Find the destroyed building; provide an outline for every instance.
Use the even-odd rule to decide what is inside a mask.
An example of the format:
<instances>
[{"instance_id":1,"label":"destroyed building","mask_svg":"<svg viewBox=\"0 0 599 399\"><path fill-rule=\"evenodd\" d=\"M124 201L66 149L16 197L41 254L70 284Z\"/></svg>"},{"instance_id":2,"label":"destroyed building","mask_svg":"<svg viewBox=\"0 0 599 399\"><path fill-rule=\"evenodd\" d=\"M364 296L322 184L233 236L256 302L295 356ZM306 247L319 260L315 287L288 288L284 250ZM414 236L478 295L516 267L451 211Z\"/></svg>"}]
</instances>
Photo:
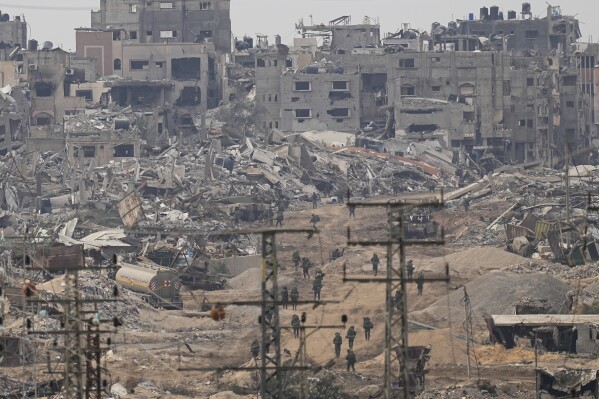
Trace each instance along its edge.
<instances>
[{"instance_id":1,"label":"destroyed building","mask_svg":"<svg viewBox=\"0 0 599 399\"><path fill-rule=\"evenodd\" d=\"M446 28L437 24L433 26L432 37L434 45L442 44L446 48L450 43L455 51L470 51L478 49L467 45L463 45L465 38L475 39L475 46L482 48L486 46L499 50L514 52L518 55L531 50L541 55L548 55L552 52L564 52L571 44L576 43L581 36L578 20L573 17L563 15L560 7L548 5L545 18L534 18L530 3L523 3L520 18L515 10L510 10L505 14L496 6L487 7L483 6L480 10L480 19L475 19L475 13L470 13L468 20L451 22Z\"/></svg>"},{"instance_id":2,"label":"destroyed building","mask_svg":"<svg viewBox=\"0 0 599 399\"><path fill-rule=\"evenodd\" d=\"M162 1L153 1L137 0L124 2L120 0L109 0L101 2L100 10L91 12L91 28L95 30L104 30L111 29L123 31L126 39L138 43L213 43L216 50L223 53L231 53L231 37L230 0L217 0L189 2L184 0Z\"/></svg>"},{"instance_id":3,"label":"destroyed building","mask_svg":"<svg viewBox=\"0 0 599 399\"><path fill-rule=\"evenodd\" d=\"M399 33L387 35L381 47L377 42L364 46L360 35L347 34L344 49L333 45L337 26L351 26L346 16L332 21L328 25L298 26L303 41L325 34L323 44L314 55L305 50L306 57L301 62L288 51L285 56L276 51L258 53L256 87L258 104L266 111L262 121L262 128L279 128L284 132L302 130L305 125L320 130L334 129L349 131L354 128L383 129L387 137L401 135L416 140L428 138L437 131L448 132L447 145L457 151L464 151L475 159L491 154L504 163L541 161L550 167L559 163L568 147L582 161L588 158L592 141L598 134L596 87L595 46L586 46L576 43L580 36L577 19L562 15L558 7L550 7L548 18L534 19L527 17L505 20L489 16L483 22L498 31L502 22L530 30L529 24L544 24L545 28L534 40L520 41L507 48L483 46L497 31L471 33L467 40L477 42L471 45L435 47L436 40L449 40L459 34L460 25L452 24L453 30L441 29L435 25L433 35L412 30L407 24ZM346 104L355 109L341 122L331 123L326 120L329 114L316 104L330 100L329 93L310 93L311 107L297 107L303 96L291 95L293 104L285 105L288 80L297 80L300 71L315 74L317 70L324 73L327 64L344 73L357 75L358 89L354 102ZM296 108L300 110L309 124L297 123ZM329 103L329 108L347 110L345 106ZM519 31L513 36L520 38L527 36ZM318 81L327 80L323 78L309 77ZM279 84L275 77L281 72Z\"/></svg>"},{"instance_id":4,"label":"destroyed building","mask_svg":"<svg viewBox=\"0 0 599 399\"><path fill-rule=\"evenodd\" d=\"M11 47L17 47L26 48L28 40L28 27L24 17L16 16L11 20L9 14L4 14L0 13L0 47L4 48Z\"/></svg>"},{"instance_id":5,"label":"destroyed building","mask_svg":"<svg viewBox=\"0 0 599 399\"><path fill-rule=\"evenodd\" d=\"M377 47L380 43L380 26L378 22L366 16L361 24L352 24L351 16L342 16L332 20L327 25L323 24L315 25L305 25L302 20L295 28L300 32L302 38L323 37L323 50L341 52L350 50L353 48Z\"/></svg>"}]
</instances>

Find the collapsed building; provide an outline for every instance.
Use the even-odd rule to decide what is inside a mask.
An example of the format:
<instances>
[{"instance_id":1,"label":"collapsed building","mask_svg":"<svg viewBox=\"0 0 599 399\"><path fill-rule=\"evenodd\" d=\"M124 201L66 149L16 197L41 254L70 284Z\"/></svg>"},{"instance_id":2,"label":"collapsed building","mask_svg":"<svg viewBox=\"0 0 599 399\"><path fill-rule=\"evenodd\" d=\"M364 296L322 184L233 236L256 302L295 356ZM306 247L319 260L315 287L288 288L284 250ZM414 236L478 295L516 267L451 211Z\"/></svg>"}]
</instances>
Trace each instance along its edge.
<instances>
[{"instance_id":1,"label":"collapsed building","mask_svg":"<svg viewBox=\"0 0 599 399\"><path fill-rule=\"evenodd\" d=\"M475 161L491 154L504 163L543 161L549 167L562 162L567 147L580 160L588 159L592 142L598 134L596 87L596 46L579 44L580 32L577 19L562 14L560 7L549 7L545 18L533 19L529 6L525 6L522 17L518 19L510 11L508 20L496 15L497 7L489 14L481 9L481 20L453 21L447 28L435 23L430 34L406 27L380 40L380 27L367 21L361 25L352 25L348 16L333 20L328 25L296 26L305 41L324 35L321 46L312 55L307 42L300 62L298 55L302 47L261 49L256 54L256 103L264 112L259 121L263 129L279 129L285 132L303 131L307 127L325 130L338 128L343 131L367 129L385 133L386 137L401 136L416 140L428 138L437 131L448 131L446 146L468 153ZM348 95L349 103L337 105L337 96L330 97L330 90L320 90L332 81L329 71L356 76ZM300 88L288 86L301 79L307 81ZM310 98L310 107L302 101L308 94ZM498 39L502 46L490 46ZM343 117L331 118L331 111Z\"/></svg>"}]
</instances>

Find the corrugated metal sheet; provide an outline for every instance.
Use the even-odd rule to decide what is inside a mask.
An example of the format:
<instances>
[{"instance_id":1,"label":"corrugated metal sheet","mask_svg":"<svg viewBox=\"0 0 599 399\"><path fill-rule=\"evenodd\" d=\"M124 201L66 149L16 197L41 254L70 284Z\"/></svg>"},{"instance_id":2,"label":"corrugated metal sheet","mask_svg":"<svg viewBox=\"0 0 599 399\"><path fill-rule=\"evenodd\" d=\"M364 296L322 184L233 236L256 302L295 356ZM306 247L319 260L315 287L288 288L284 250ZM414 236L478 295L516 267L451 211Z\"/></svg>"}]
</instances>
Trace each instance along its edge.
<instances>
[{"instance_id":1,"label":"corrugated metal sheet","mask_svg":"<svg viewBox=\"0 0 599 399\"><path fill-rule=\"evenodd\" d=\"M520 224L520 226L527 227L525 228L532 230L530 231L534 231L537 223L540 219L539 217L531 213L526 216L526 217Z\"/></svg>"},{"instance_id":2,"label":"corrugated metal sheet","mask_svg":"<svg viewBox=\"0 0 599 399\"><path fill-rule=\"evenodd\" d=\"M506 224L505 227L507 240L510 241L517 237L523 237L532 236L533 234L532 230L530 230L524 227L511 224Z\"/></svg>"},{"instance_id":3,"label":"corrugated metal sheet","mask_svg":"<svg viewBox=\"0 0 599 399\"><path fill-rule=\"evenodd\" d=\"M117 209L122 220L124 225L130 228L134 227L137 223L145 219L145 214L143 210L141 202L138 195L136 191L133 191L116 204Z\"/></svg>"},{"instance_id":4,"label":"corrugated metal sheet","mask_svg":"<svg viewBox=\"0 0 599 399\"><path fill-rule=\"evenodd\" d=\"M39 269L51 271L62 271L70 269L80 269L85 266L83 245L74 245L72 246L59 246L43 248L37 251L31 258L31 265L27 268L35 269Z\"/></svg>"},{"instance_id":5,"label":"corrugated metal sheet","mask_svg":"<svg viewBox=\"0 0 599 399\"><path fill-rule=\"evenodd\" d=\"M535 226L535 240L539 240L547 238L547 235L553 224L554 223L543 221L538 221Z\"/></svg>"}]
</instances>

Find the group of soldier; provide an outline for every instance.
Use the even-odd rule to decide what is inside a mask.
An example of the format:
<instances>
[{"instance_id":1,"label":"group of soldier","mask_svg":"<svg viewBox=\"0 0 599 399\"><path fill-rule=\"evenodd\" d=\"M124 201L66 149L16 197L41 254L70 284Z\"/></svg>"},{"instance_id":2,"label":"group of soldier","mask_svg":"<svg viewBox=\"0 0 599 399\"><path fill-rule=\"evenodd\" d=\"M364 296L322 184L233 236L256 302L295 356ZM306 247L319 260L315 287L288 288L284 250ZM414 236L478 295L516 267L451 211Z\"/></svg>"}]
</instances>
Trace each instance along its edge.
<instances>
[{"instance_id":1,"label":"group of soldier","mask_svg":"<svg viewBox=\"0 0 599 399\"><path fill-rule=\"evenodd\" d=\"M351 326L347 331L345 337L348 343L347 353L345 357L347 367L347 371L355 371L356 355L353 350L354 342L357 336L357 332L355 326ZM288 309L289 301L293 310L297 310L297 307L300 295L297 287L293 287L290 292L287 287L283 287L281 294L281 304L284 309ZM299 251L295 251L292 255L292 259L296 271L302 266L303 276L304 279L310 279L310 269L315 265L306 257L301 257ZM313 284L314 301L321 301L321 291L325 274L320 268L316 268ZM305 320L305 312L301 317L297 314L293 314L291 320L291 327L293 331L293 338L299 339L302 324ZM333 341L336 359L340 357L343 340L340 332L336 332ZM369 317L364 317L363 326L365 340L370 342L371 332L374 326ZM418 291L418 295L422 297L424 282L424 273L420 272L416 280ZM407 278L412 281L415 269L413 260L408 260L406 266ZM378 254L374 253L371 259L374 275L378 275L378 268L380 261ZM399 311L403 297L401 291L397 290L392 302ZM256 359L259 354L260 346L258 340L254 340L251 347L252 354ZM268 353L269 345L265 343L265 349Z\"/></svg>"},{"instance_id":2,"label":"group of soldier","mask_svg":"<svg viewBox=\"0 0 599 399\"><path fill-rule=\"evenodd\" d=\"M421 271L416 279L416 283L418 292L418 296L423 296L423 290L425 278L424 277L424 273ZM413 278L415 267L412 259L407 261L406 265L407 279L412 280ZM374 253L371 259L374 277L378 275L378 269L380 261L378 254Z\"/></svg>"}]
</instances>

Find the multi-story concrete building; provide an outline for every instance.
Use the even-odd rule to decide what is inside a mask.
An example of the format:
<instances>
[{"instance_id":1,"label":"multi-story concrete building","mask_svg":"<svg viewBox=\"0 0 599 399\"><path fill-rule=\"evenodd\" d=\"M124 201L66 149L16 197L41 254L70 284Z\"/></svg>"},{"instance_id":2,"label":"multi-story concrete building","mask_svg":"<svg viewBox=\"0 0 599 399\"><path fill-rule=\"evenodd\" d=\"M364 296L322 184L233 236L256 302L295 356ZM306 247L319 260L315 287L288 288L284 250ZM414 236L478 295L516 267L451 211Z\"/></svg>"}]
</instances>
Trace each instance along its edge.
<instances>
[{"instance_id":1,"label":"multi-story concrete building","mask_svg":"<svg viewBox=\"0 0 599 399\"><path fill-rule=\"evenodd\" d=\"M380 33L380 25L376 22L366 16L361 24L352 24L351 16L343 16L330 21L327 25L323 24L307 26L302 21L296 25L296 29L300 32L303 38L322 38L322 49L326 51L341 52L347 51L353 48L375 47L379 46L381 38Z\"/></svg>"},{"instance_id":2,"label":"multi-story concrete building","mask_svg":"<svg viewBox=\"0 0 599 399\"><path fill-rule=\"evenodd\" d=\"M230 7L230 0L201 0L195 1L185 0L157 1L135 0L102 0L100 11L92 11L91 20L91 27L95 30L114 30L116 36L119 30L124 30L126 39L140 43L198 43L213 42L216 50L225 53L230 53L232 39L231 30Z\"/></svg>"},{"instance_id":3,"label":"multi-story concrete building","mask_svg":"<svg viewBox=\"0 0 599 399\"><path fill-rule=\"evenodd\" d=\"M0 42L7 46L13 47L18 46L22 48L27 48L27 22L19 16L16 16L11 22L9 14L0 14Z\"/></svg>"},{"instance_id":4,"label":"multi-story concrete building","mask_svg":"<svg viewBox=\"0 0 599 399\"><path fill-rule=\"evenodd\" d=\"M433 30L433 38L436 43L455 43L455 51L469 51L476 50L476 48L466 48L462 43L467 43L461 39L468 38L473 39L484 38L486 44L488 40L495 43L495 49L519 53L523 51L532 51L546 55L553 51L566 51L569 46L577 41L581 36L578 20L573 17L563 15L560 7L548 6L546 16L542 18L534 18L530 3L524 3L519 19L516 11L501 12L497 6L480 8L480 19L475 19L474 14L470 14L470 20L455 22L448 24L448 28L443 34L435 35Z\"/></svg>"}]
</instances>

